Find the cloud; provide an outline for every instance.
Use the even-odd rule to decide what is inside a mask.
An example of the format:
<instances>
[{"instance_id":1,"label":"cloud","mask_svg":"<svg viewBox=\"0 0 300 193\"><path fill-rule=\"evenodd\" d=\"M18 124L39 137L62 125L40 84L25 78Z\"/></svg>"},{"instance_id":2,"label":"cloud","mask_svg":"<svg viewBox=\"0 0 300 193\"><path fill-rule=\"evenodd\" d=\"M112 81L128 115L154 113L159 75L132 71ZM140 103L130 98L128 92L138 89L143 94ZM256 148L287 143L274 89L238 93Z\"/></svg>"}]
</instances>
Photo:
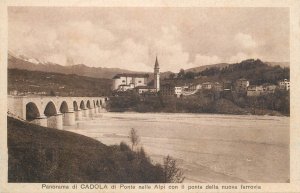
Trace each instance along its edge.
<instances>
[{"instance_id":1,"label":"cloud","mask_svg":"<svg viewBox=\"0 0 300 193\"><path fill-rule=\"evenodd\" d=\"M235 55L230 57L228 61L228 63L237 63L243 61L241 60L249 59L249 56L246 54L242 52L240 52Z\"/></svg>"},{"instance_id":2,"label":"cloud","mask_svg":"<svg viewBox=\"0 0 300 193\"><path fill-rule=\"evenodd\" d=\"M209 56L198 54L196 54L194 62L195 66L201 66L205 65L214 64L220 63L223 61L217 56Z\"/></svg>"},{"instance_id":3,"label":"cloud","mask_svg":"<svg viewBox=\"0 0 300 193\"><path fill-rule=\"evenodd\" d=\"M270 61L284 61L289 60L288 11L275 10L236 8L227 9L205 8L122 8L47 8L28 7L24 8L15 7L9 9L9 37L8 42L9 49L17 54L21 54L31 58L66 65L67 60L95 67L120 68L139 71L152 71L156 54L162 71L169 71L177 72L182 68L187 68L223 62L236 62L250 58L257 57L262 59L266 58ZM247 29L247 32L241 32L240 29ZM239 21L248 20L247 24Z\"/></svg>"},{"instance_id":4,"label":"cloud","mask_svg":"<svg viewBox=\"0 0 300 193\"><path fill-rule=\"evenodd\" d=\"M251 49L256 47L257 45L257 44L254 39L253 39L251 35L243 33L239 33L235 35L235 38L236 44L237 42L239 46L246 49Z\"/></svg>"},{"instance_id":5,"label":"cloud","mask_svg":"<svg viewBox=\"0 0 300 193\"><path fill-rule=\"evenodd\" d=\"M177 27L173 26L169 26L167 27L162 27L161 30L161 36L160 36L149 41L155 42L150 46L152 51L160 54L158 54L158 55L161 68L164 70L177 71L181 68L185 68L189 66L190 65L189 60L190 56L188 52L184 51L181 41L181 34L177 28Z\"/></svg>"}]
</instances>

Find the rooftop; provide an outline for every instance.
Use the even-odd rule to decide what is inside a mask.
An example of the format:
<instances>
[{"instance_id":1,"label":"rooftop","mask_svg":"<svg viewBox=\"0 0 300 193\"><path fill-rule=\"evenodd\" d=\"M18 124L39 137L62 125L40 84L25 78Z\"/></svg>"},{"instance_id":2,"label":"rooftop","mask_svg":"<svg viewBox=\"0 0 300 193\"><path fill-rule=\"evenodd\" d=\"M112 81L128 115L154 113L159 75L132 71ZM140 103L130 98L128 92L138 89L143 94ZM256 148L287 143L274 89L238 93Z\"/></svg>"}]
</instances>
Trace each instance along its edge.
<instances>
[{"instance_id":1,"label":"rooftop","mask_svg":"<svg viewBox=\"0 0 300 193\"><path fill-rule=\"evenodd\" d=\"M113 79L116 79L122 77L127 77L142 78L148 78L149 76L149 74L141 74L127 73L121 73L123 74L118 74L113 77Z\"/></svg>"}]
</instances>

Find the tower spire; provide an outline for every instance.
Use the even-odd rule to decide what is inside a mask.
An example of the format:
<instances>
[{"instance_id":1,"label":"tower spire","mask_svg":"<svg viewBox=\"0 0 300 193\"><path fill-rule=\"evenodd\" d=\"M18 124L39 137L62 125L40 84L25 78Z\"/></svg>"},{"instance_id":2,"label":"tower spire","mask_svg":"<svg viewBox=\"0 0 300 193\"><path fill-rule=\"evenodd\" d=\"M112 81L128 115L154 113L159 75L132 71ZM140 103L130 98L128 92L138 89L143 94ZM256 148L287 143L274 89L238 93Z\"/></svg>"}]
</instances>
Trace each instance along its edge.
<instances>
[{"instance_id":1,"label":"tower spire","mask_svg":"<svg viewBox=\"0 0 300 193\"><path fill-rule=\"evenodd\" d=\"M157 93L160 89L160 76L159 69L159 65L158 60L156 55L156 59L154 69L154 87L156 90Z\"/></svg>"},{"instance_id":2,"label":"tower spire","mask_svg":"<svg viewBox=\"0 0 300 193\"><path fill-rule=\"evenodd\" d=\"M156 55L155 68L159 68L159 65L158 60Z\"/></svg>"}]
</instances>

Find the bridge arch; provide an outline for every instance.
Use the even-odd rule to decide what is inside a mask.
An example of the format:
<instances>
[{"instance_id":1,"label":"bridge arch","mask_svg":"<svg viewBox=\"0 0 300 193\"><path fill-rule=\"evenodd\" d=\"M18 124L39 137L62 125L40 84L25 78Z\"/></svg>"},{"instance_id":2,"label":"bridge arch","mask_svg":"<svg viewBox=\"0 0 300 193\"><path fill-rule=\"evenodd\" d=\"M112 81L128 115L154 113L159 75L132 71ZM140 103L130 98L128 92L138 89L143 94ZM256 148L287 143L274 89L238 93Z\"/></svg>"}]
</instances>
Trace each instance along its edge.
<instances>
[{"instance_id":1,"label":"bridge arch","mask_svg":"<svg viewBox=\"0 0 300 193\"><path fill-rule=\"evenodd\" d=\"M78 111L79 109L77 102L78 101L73 101L73 107L74 111Z\"/></svg>"},{"instance_id":2,"label":"bridge arch","mask_svg":"<svg viewBox=\"0 0 300 193\"><path fill-rule=\"evenodd\" d=\"M60 106L60 112L63 113L69 112L69 110L68 105L66 101L63 101Z\"/></svg>"},{"instance_id":3,"label":"bridge arch","mask_svg":"<svg viewBox=\"0 0 300 193\"><path fill-rule=\"evenodd\" d=\"M84 102L83 99L80 103L80 109L86 109L86 107Z\"/></svg>"},{"instance_id":4,"label":"bridge arch","mask_svg":"<svg viewBox=\"0 0 300 193\"><path fill-rule=\"evenodd\" d=\"M38 108L36 104L32 102L30 102L26 104L26 120L31 121L39 117L40 117L40 113Z\"/></svg>"},{"instance_id":5,"label":"bridge arch","mask_svg":"<svg viewBox=\"0 0 300 193\"><path fill-rule=\"evenodd\" d=\"M88 105L86 105L88 109L91 109L90 99L89 101L88 99L87 104Z\"/></svg>"},{"instance_id":6,"label":"bridge arch","mask_svg":"<svg viewBox=\"0 0 300 193\"><path fill-rule=\"evenodd\" d=\"M48 102L45 108L44 112L45 116L49 117L52 116L56 115L57 113L56 107L55 106L53 102L51 101L49 102Z\"/></svg>"}]
</instances>

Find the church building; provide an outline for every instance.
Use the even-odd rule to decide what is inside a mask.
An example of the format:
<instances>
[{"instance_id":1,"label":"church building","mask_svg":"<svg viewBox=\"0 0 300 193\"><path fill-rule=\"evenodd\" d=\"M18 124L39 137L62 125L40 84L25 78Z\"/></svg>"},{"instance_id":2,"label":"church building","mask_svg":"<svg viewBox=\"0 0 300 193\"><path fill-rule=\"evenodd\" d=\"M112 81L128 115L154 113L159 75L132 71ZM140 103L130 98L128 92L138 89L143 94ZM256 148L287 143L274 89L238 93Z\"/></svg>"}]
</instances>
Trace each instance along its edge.
<instances>
[{"instance_id":1,"label":"church building","mask_svg":"<svg viewBox=\"0 0 300 193\"><path fill-rule=\"evenodd\" d=\"M128 73L118 74L113 77L113 81L112 90L117 91L124 91L131 90L135 89L139 94L142 94L148 92L153 93L157 93L160 89L160 78L159 65L157 57L156 58L154 68L154 86L152 87L148 86L148 81L149 75L147 74L132 74Z\"/></svg>"}]
</instances>

